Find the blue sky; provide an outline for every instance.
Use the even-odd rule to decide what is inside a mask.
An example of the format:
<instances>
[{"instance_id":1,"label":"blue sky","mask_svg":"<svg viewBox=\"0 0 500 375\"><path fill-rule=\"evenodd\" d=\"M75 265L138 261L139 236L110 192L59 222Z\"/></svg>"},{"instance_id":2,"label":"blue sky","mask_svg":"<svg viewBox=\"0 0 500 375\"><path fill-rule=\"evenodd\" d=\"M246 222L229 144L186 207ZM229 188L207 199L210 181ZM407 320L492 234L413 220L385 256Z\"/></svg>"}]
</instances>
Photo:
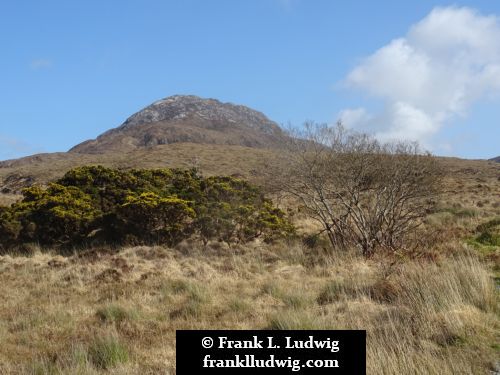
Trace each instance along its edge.
<instances>
[{"instance_id":1,"label":"blue sky","mask_svg":"<svg viewBox=\"0 0 500 375\"><path fill-rule=\"evenodd\" d=\"M42 152L65 151L74 145L119 125L131 114L154 101L175 94L192 94L247 105L263 112L278 123L300 124L306 120L334 123L339 117L350 127L370 132L381 138L404 137L417 139L436 154L475 158L489 158L500 154L500 37L500 2L478 0L447 3L426 0L412 1L255 0L111 1L18 0L0 2L0 160Z\"/></svg>"}]
</instances>

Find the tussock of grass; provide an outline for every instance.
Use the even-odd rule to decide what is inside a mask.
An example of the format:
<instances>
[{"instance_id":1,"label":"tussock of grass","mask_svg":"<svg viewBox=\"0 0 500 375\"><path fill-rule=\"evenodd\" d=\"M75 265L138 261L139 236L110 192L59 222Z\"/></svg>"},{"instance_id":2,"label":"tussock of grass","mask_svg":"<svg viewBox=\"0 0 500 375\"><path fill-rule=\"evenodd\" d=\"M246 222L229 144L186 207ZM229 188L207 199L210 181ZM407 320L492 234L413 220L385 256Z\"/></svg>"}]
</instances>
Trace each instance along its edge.
<instances>
[{"instance_id":1,"label":"tussock of grass","mask_svg":"<svg viewBox=\"0 0 500 375\"><path fill-rule=\"evenodd\" d=\"M446 212L458 218L470 218L478 216L479 212L477 209L467 208L452 207L448 207L440 210L440 212Z\"/></svg>"},{"instance_id":2,"label":"tussock of grass","mask_svg":"<svg viewBox=\"0 0 500 375\"><path fill-rule=\"evenodd\" d=\"M41 361L39 362L33 363L31 370L31 374L34 375L61 375L62 373L60 369L57 366L51 362L45 361Z\"/></svg>"},{"instance_id":3,"label":"tussock of grass","mask_svg":"<svg viewBox=\"0 0 500 375\"><path fill-rule=\"evenodd\" d=\"M491 280L490 274L476 258L462 257L457 259L453 259L439 265L435 264L428 264L406 265L403 270L404 274L398 278L400 290L396 302L403 303L419 310L426 310L431 309L438 311L456 306L465 305L473 306L485 312L493 312L497 310L498 297Z\"/></svg>"},{"instance_id":4,"label":"tussock of grass","mask_svg":"<svg viewBox=\"0 0 500 375\"><path fill-rule=\"evenodd\" d=\"M110 337L97 338L88 349L88 355L90 360L96 368L106 370L117 366L117 365L126 363L129 359L128 349L114 336L108 336Z\"/></svg>"},{"instance_id":5,"label":"tussock of grass","mask_svg":"<svg viewBox=\"0 0 500 375\"><path fill-rule=\"evenodd\" d=\"M181 279L177 279L175 280L170 280L162 285L162 292L165 299L171 301L174 296L180 297L182 302L179 306L170 312L170 317L173 319L193 319L200 318L203 314L209 310L210 296L206 288L197 282Z\"/></svg>"},{"instance_id":6,"label":"tussock of grass","mask_svg":"<svg viewBox=\"0 0 500 375\"><path fill-rule=\"evenodd\" d=\"M246 301L236 298L228 302L228 306L229 310L235 313L239 313L244 314L252 310L252 307L250 303Z\"/></svg>"},{"instance_id":7,"label":"tussock of grass","mask_svg":"<svg viewBox=\"0 0 500 375\"><path fill-rule=\"evenodd\" d=\"M186 300L181 306L174 310L170 313L170 317L174 319L197 319L201 318L204 311L204 305L200 301L192 300Z\"/></svg>"},{"instance_id":8,"label":"tussock of grass","mask_svg":"<svg viewBox=\"0 0 500 375\"><path fill-rule=\"evenodd\" d=\"M312 302L312 298L308 293L308 291L303 288L290 289L285 286L281 286L276 283L271 281L264 284L261 289L261 293L267 294L280 301L287 307L294 309L299 309L308 305Z\"/></svg>"},{"instance_id":9,"label":"tussock of grass","mask_svg":"<svg viewBox=\"0 0 500 375\"><path fill-rule=\"evenodd\" d=\"M182 294L186 295L191 300L199 302L205 302L209 300L209 296L205 288L201 285L199 283L188 280L170 280L164 284L162 290L165 296L172 294L176 294L177 295Z\"/></svg>"},{"instance_id":10,"label":"tussock of grass","mask_svg":"<svg viewBox=\"0 0 500 375\"><path fill-rule=\"evenodd\" d=\"M342 284L337 281L330 281L323 289L316 300L320 304L333 303L338 301L343 295L345 291Z\"/></svg>"},{"instance_id":11,"label":"tussock of grass","mask_svg":"<svg viewBox=\"0 0 500 375\"><path fill-rule=\"evenodd\" d=\"M119 305L111 304L100 308L97 310L96 315L101 321L109 323L120 323L126 321L132 321L137 319L139 315L137 311L131 308L126 308Z\"/></svg>"}]
</instances>

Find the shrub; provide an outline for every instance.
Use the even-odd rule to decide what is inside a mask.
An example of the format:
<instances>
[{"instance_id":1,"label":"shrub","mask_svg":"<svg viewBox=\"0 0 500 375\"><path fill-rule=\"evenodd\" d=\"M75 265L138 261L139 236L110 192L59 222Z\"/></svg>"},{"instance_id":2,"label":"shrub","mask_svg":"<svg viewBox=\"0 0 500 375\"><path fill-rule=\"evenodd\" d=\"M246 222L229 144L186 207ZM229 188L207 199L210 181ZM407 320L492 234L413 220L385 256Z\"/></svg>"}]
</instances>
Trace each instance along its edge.
<instances>
[{"instance_id":1,"label":"shrub","mask_svg":"<svg viewBox=\"0 0 500 375\"><path fill-rule=\"evenodd\" d=\"M89 232L91 224L98 214L92 203L91 197L75 187L67 187L57 184L50 184L46 190L37 186L28 188L23 191L24 200L13 205L11 214L22 226L18 236L22 242L37 242L43 245L73 245L81 243Z\"/></svg>"},{"instance_id":2,"label":"shrub","mask_svg":"<svg viewBox=\"0 0 500 375\"><path fill-rule=\"evenodd\" d=\"M111 211L118 205L123 204L127 195L130 190L137 190L138 186L138 181L132 174L101 166L85 166L75 168L67 172L57 183L63 186L73 187L78 189L91 197L94 204L97 207L103 212Z\"/></svg>"},{"instance_id":3,"label":"shrub","mask_svg":"<svg viewBox=\"0 0 500 375\"><path fill-rule=\"evenodd\" d=\"M122 245L131 244L165 244L172 246L195 234L206 244L210 240L215 239L229 244L246 242L261 236L266 242L292 234L294 230L282 211L271 204L258 188L241 179L223 176L203 178L196 169L160 169L123 171L99 166L85 166L70 170L60 179L45 188L34 186L23 190L23 200L10 207L0 207L0 233L2 240L1 247L5 249L28 242L38 243L42 245L62 248L98 244Z\"/></svg>"},{"instance_id":4,"label":"shrub","mask_svg":"<svg viewBox=\"0 0 500 375\"><path fill-rule=\"evenodd\" d=\"M416 144L400 142L381 143L371 136L346 129L339 123L336 127L307 123L303 131L297 131L286 139L281 157L274 160L276 168L268 168L271 187L297 201L302 205L302 210L323 227L321 232L327 235L332 247L346 250L356 245L367 258L380 249L395 251L413 246L412 236L436 203L434 199L440 188L440 171L436 161L432 156L422 152Z\"/></svg>"},{"instance_id":5,"label":"shrub","mask_svg":"<svg viewBox=\"0 0 500 375\"><path fill-rule=\"evenodd\" d=\"M209 239L215 238L228 244L246 242L262 236L268 242L276 238L287 236L294 233L294 228L287 220L283 211L272 206L271 202L264 197L261 191L244 180L232 177L219 177L208 177L202 184L204 196L202 204L197 206L197 218L195 224L197 230L205 245Z\"/></svg>"},{"instance_id":6,"label":"shrub","mask_svg":"<svg viewBox=\"0 0 500 375\"><path fill-rule=\"evenodd\" d=\"M0 206L0 240L1 238L0 246L0 250L8 248L14 245L18 238L20 231L22 227L18 219L15 217L14 212L11 208L7 207Z\"/></svg>"},{"instance_id":7,"label":"shrub","mask_svg":"<svg viewBox=\"0 0 500 375\"><path fill-rule=\"evenodd\" d=\"M280 209L272 206L271 201L265 201L261 209L258 214L256 223L257 229L263 236L265 241L269 242L277 238L286 237L295 234L295 228L287 219L285 213Z\"/></svg>"},{"instance_id":8,"label":"shrub","mask_svg":"<svg viewBox=\"0 0 500 375\"><path fill-rule=\"evenodd\" d=\"M191 207L191 202L172 196L163 198L154 193L150 192L137 195L130 195L126 197L126 202L117 209L117 218L121 227L119 231L122 235L128 235L134 237L138 243L166 243L171 246L177 243L188 235L190 220L195 216L195 212Z\"/></svg>"}]
</instances>

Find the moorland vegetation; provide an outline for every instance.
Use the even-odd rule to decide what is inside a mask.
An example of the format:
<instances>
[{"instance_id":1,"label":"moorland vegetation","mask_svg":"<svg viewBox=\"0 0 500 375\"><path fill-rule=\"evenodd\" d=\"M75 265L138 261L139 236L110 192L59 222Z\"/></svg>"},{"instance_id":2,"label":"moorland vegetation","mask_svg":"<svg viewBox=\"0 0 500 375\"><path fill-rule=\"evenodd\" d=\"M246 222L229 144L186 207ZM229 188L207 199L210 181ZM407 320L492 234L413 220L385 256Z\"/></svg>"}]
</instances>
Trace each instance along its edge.
<instances>
[{"instance_id":1,"label":"moorland vegetation","mask_svg":"<svg viewBox=\"0 0 500 375\"><path fill-rule=\"evenodd\" d=\"M22 190L23 198L9 207L0 207L0 234L4 251L31 243L65 250L106 244L114 246L154 244L172 246L187 238L197 237L205 246L209 240L223 241L228 244L243 243L260 238L267 242L293 234L294 228L281 209L274 206L270 200L265 198L260 189L244 180L235 177L223 176L202 177L196 169L163 169L122 171L100 166L86 166L70 170L61 178L45 187L33 186Z\"/></svg>"},{"instance_id":2,"label":"moorland vegetation","mask_svg":"<svg viewBox=\"0 0 500 375\"><path fill-rule=\"evenodd\" d=\"M237 176L203 176L195 169L158 168L136 169L94 165L74 168L43 186L29 186L14 203L0 208L0 276L2 303L0 310L0 374L175 374L175 330L180 329L367 329L367 374L489 374L500 371L500 311L498 289L500 277L500 203L500 168L495 163L438 159L405 142L383 144L366 135L310 124L298 138L288 140L279 151L261 151L266 155L253 184ZM243 157L238 168L254 169L255 159Z\"/></svg>"}]
</instances>

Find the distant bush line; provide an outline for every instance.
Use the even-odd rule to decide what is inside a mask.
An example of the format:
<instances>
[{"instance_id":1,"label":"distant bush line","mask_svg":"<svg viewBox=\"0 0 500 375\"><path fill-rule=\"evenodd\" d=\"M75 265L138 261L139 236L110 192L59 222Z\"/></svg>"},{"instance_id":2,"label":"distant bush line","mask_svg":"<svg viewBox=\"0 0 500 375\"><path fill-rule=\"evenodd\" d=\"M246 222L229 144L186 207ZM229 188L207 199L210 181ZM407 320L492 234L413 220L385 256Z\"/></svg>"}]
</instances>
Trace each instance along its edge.
<instances>
[{"instance_id":1,"label":"distant bush line","mask_svg":"<svg viewBox=\"0 0 500 375\"><path fill-rule=\"evenodd\" d=\"M60 179L45 187L33 186L23 190L23 199L9 207L0 207L0 250L6 251L27 243L36 243L45 247L74 248L100 244L123 245L161 244L172 246L187 238L197 238L206 245L212 239L230 244L247 242L259 238L268 242L294 233L294 227L287 219L284 212L272 204L257 187L242 179L226 176L202 177L196 169L138 169L125 171L97 166L85 166L70 170Z\"/></svg>"}]
</instances>

